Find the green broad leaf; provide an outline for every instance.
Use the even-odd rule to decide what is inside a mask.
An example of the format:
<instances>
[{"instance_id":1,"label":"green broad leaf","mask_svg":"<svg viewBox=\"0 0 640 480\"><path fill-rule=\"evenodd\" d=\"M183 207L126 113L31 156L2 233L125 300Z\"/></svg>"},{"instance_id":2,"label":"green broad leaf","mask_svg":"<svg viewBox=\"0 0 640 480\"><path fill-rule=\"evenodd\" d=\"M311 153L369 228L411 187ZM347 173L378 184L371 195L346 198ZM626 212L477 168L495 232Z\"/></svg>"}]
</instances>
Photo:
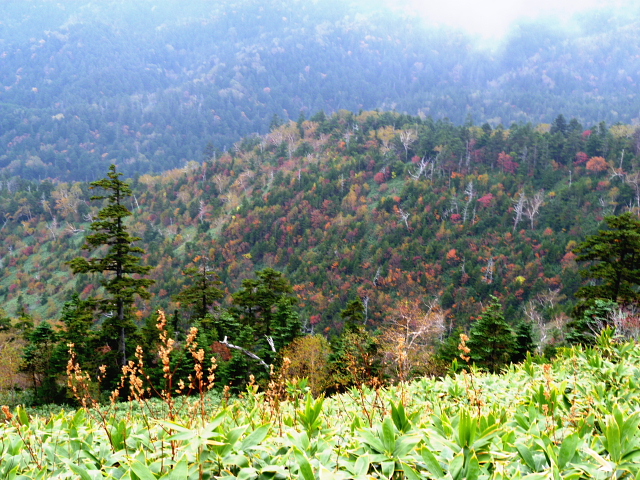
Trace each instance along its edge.
<instances>
[{"instance_id":1,"label":"green broad leaf","mask_svg":"<svg viewBox=\"0 0 640 480\"><path fill-rule=\"evenodd\" d=\"M609 473L613 471L614 464L613 464L605 459L600 455L589 447L583 446L582 450L594 459L599 465L599 470L605 472Z\"/></svg>"},{"instance_id":2,"label":"green broad leaf","mask_svg":"<svg viewBox=\"0 0 640 480\"><path fill-rule=\"evenodd\" d=\"M258 472L255 468L249 467L247 468L241 468L238 473L237 472L236 478L240 480L247 480L255 478L258 476Z\"/></svg>"},{"instance_id":3,"label":"green broad leaf","mask_svg":"<svg viewBox=\"0 0 640 480\"><path fill-rule=\"evenodd\" d=\"M398 439L395 444L395 448L393 454L395 458L401 458L408 454L412 449L422 440L420 436L414 435L404 435Z\"/></svg>"},{"instance_id":4,"label":"green broad leaf","mask_svg":"<svg viewBox=\"0 0 640 480\"><path fill-rule=\"evenodd\" d=\"M157 480L155 476L147 466L138 460L134 460L130 466L131 470L142 480Z\"/></svg>"},{"instance_id":5,"label":"green broad leaf","mask_svg":"<svg viewBox=\"0 0 640 480\"><path fill-rule=\"evenodd\" d=\"M402 462L401 466L406 478L409 480L421 480L424 478L416 472L412 467Z\"/></svg>"},{"instance_id":6,"label":"green broad leaf","mask_svg":"<svg viewBox=\"0 0 640 480\"><path fill-rule=\"evenodd\" d=\"M68 461L67 466L77 475L79 475L81 480L93 480L93 479L89 474L87 470L84 466L73 464L75 463L69 462Z\"/></svg>"},{"instance_id":7,"label":"green broad leaf","mask_svg":"<svg viewBox=\"0 0 640 480\"><path fill-rule=\"evenodd\" d=\"M393 461L386 461L381 463L381 468L383 476L389 479L391 479L395 471L395 462Z\"/></svg>"},{"instance_id":8,"label":"green broad leaf","mask_svg":"<svg viewBox=\"0 0 640 480\"><path fill-rule=\"evenodd\" d=\"M294 446L294 452L299 469L301 475L304 480L316 480L310 463L305 454L301 450Z\"/></svg>"},{"instance_id":9,"label":"green broad leaf","mask_svg":"<svg viewBox=\"0 0 640 480\"><path fill-rule=\"evenodd\" d=\"M199 437L199 432L192 430L187 431L181 431L168 437L167 440L172 441L186 441L191 440L194 438ZM219 442L218 445L225 445Z\"/></svg>"},{"instance_id":10,"label":"green broad leaf","mask_svg":"<svg viewBox=\"0 0 640 480\"><path fill-rule=\"evenodd\" d=\"M632 440L636 436L638 432L638 428L640 424L640 412L635 412L631 415L623 422L621 430L621 436L624 441L628 442Z\"/></svg>"},{"instance_id":11,"label":"green broad leaf","mask_svg":"<svg viewBox=\"0 0 640 480\"><path fill-rule=\"evenodd\" d=\"M287 469L283 466L279 465L268 465L261 468L260 473L278 474L283 476L285 477L289 477L289 473Z\"/></svg>"},{"instance_id":12,"label":"green broad leaf","mask_svg":"<svg viewBox=\"0 0 640 480\"><path fill-rule=\"evenodd\" d=\"M621 447L620 430L617 422L614 417L610 416L607 419L604 431L604 435L606 440L606 448L613 462L618 463L621 458Z\"/></svg>"},{"instance_id":13,"label":"green broad leaf","mask_svg":"<svg viewBox=\"0 0 640 480\"><path fill-rule=\"evenodd\" d=\"M9 472L5 473L4 476L5 480L15 480L18 471L19 465L14 466Z\"/></svg>"},{"instance_id":14,"label":"green broad leaf","mask_svg":"<svg viewBox=\"0 0 640 480\"><path fill-rule=\"evenodd\" d=\"M29 416L25 409L23 407L19 406L16 409L16 413L18 417L19 421L21 425L29 426L30 425Z\"/></svg>"},{"instance_id":15,"label":"green broad leaf","mask_svg":"<svg viewBox=\"0 0 640 480\"><path fill-rule=\"evenodd\" d=\"M167 430L174 430L180 432L190 432L194 430L189 428L188 428L182 425L180 425L174 422L165 420L155 420L155 424L156 423L162 426Z\"/></svg>"},{"instance_id":16,"label":"green broad leaf","mask_svg":"<svg viewBox=\"0 0 640 480\"><path fill-rule=\"evenodd\" d=\"M236 443L248 428L248 424L243 426L237 427L229 431L226 436L226 443L229 447L230 450Z\"/></svg>"},{"instance_id":17,"label":"green broad leaf","mask_svg":"<svg viewBox=\"0 0 640 480\"><path fill-rule=\"evenodd\" d=\"M85 421L86 417L86 412L84 408L81 408L76 411L71 421L71 426L72 424L75 428L76 427L83 425Z\"/></svg>"},{"instance_id":18,"label":"green broad leaf","mask_svg":"<svg viewBox=\"0 0 640 480\"><path fill-rule=\"evenodd\" d=\"M498 424L492 424L483 430L479 437L474 440L470 448L476 451L481 450L489 444L497 434L500 427ZM475 432L472 433L475 435Z\"/></svg>"},{"instance_id":19,"label":"green broad leaf","mask_svg":"<svg viewBox=\"0 0 640 480\"><path fill-rule=\"evenodd\" d=\"M188 478L188 466L186 456L183 456L170 472L169 472L162 477L162 479L171 480L183 480Z\"/></svg>"},{"instance_id":20,"label":"green broad leaf","mask_svg":"<svg viewBox=\"0 0 640 480\"><path fill-rule=\"evenodd\" d=\"M406 414L403 404L399 401L397 405L391 402L391 417L396 427L400 432L405 433L411 429L411 424Z\"/></svg>"},{"instance_id":21,"label":"green broad leaf","mask_svg":"<svg viewBox=\"0 0 640 480\"><path fill-rule=\"evenodd\" d=\"M246 437L243 440L240 445L240 450L245 451L250 449L263 442L267 436L271 428L271 424L264 424L252 432Z\"/></svg>"},{"instance_id":22,"label":"green broad leaf","mask_svg":"<svg viewBox=\"0 0 640 480\"><path fill-rule=\"evenodd\" d=\"M310 440L306 433L297 433L288 435L293 445L297 447L302 451L307 451L310 446Z\"/></svg>"},{"instance_id":23,"label":"green broad leaf","mask_svg":"<svg viewBox=\"0 0 640 480\"><path fill-rule=\"evenodd\" d=\"M370 461L369 456L365 454L360 456L356 461L352 473L356 476L363 476L367 474L369 470L370 466Z\"/></svg>"},{"instance_id":24,"label":"green broad leaf","mask_svg":"<svg viewBox=\"0 0 640 480\"><path fill-rule=\"evenodd\" d=\"M563 440L558 456L558 466L561 470L565 468L567 464L571 461L575 454L578 446L582 442L578 435L574 433L568 436Z\"/></svg>"},{"instance_id":25,"label":"green broad leaf","mask_svg":"<svg viewBox=\"0 0 640 480\"><path fill-rule=\"evenodd\" d=\"M465 470L466 472L464 479L467 480L478 480L481 471L478 460L474 453L467 463Z\"/></svg>"},{"instance_id":26,"label":"green broad leaf","mask_svg":"<svg viewBox=\"0 0 640 480\"><path fill-rule=\"evenodd\" d=\"M520 456L529 469L533 472L537 471L537 467L535 461L531 452L529 448L522 444L516 444L515 446Z\"/></svg>"},{"instance_id":27,"label":"green broad leaf","mask_svg":"<svg viewBox=\"0 0 640 480\"><path fill-rule=\"evenodd\" d=\"M550 478L548 474L538 473L533 473L527 475L521 478L523 479L520 480L549 480L549 478Z\"/></svg>"},{"instance_id":28,"label":"green broad leaf","mask_svg":"<svg viewBox=\"0 0 640 480\"><path fill-rule=\"evenodd\" d=\"M462 480L463 478L464 457L461 451L452 459L449 465L449 472L454 480Z\"/></svg>"},{"instance_id":29,"label":"green broad leaf","mask_svg":"<svg viewBox=\"0 0 640 480\"><path fill-rule=\"evenodd\" d=\"M395 449L396 438L395 429L392 419L389 417L385 417L382 426L382 442L384 449L384 453L392 454Z\"/></svg>"},{"instance_id":30,"label":"green broad leaf","mask_svg":"<svg viewBox=\"0 0 640 480\"><path fill-rule=\"evenodd\" d=\"M360 436L363 441L371 447L373 448L376 453L382 453L386 450L383 444L370 430L364 430L360 432Z\"/></svg>"},{"instance_id":31,"label":"green broad leaf","mask_svg":"<svg viewBox=\"0 0 640 480\"><path fill-rule=\"evenodd\" d=\"M625 462L629 462L638 461L636 460L640 458L640 448L636 448L625 453L620 461Z\"/></svg>"},{"instance_id":32,"label":"green broad leaf","mask_svg":"<svg viewBox=\"0 0 640 480\"><path fill-rule=\"evenodd\" d=\"M430 450L426 447L421 449L420 453L428 471L437 479L442 479L445 475L437 459Z\"/></svg>"},{"instance_id":33,"label":"green broad leaf","mask_svg":"<svg viewBox=\"0 0 640 480\"><path fill-rule=\"evenodd\" d=\"M222 461L223 465L235 465L242 468L249 467L249 460L246 456L237 454L231 454L224 457Z\"/></svg>"}]
</instances>

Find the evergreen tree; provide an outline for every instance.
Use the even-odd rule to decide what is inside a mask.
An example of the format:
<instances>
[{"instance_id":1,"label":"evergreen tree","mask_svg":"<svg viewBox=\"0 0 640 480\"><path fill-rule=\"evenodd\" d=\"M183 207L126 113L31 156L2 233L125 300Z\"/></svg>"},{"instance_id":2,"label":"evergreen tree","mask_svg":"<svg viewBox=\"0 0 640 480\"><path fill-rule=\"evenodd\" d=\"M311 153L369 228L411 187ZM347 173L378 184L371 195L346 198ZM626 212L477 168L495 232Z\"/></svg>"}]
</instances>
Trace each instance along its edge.
<instances>
[{"instance_id":1,"label":"evergreen tree","mask_svg":"<svg viewBox=\"0 0 640 480\"><path fill-rule=\"evenodd\" d=\"M256 272L257 279L247 279L242 282L242 288L232 295L234 306L228 310L235 318L240 325L238 340L232 339L236 344L255 354L268 364L273 364L277 351L287 345L301 334L301 325L298 312L294 308L298 301L288 280L282 273L269 268ZM220 336L227 336L226 328L221 327ZM238 357L235 352L234 358ZM238 365L243 362L237 361Z\"/></svg>"},{"instance_id":2,"label":"evergreen tree","mask_svg":"<svg viewBox=\"0 0 640 480\"><path fill-rule=\"evenodd\" d=\"M533 328L531 323L527 321L520 321L515 327L515 346L511 360L514 363L519 363L524 361L527 357L527 353L534 353L536 346L533 336Z\"/></svg>"},{"instance_id":3,"label":"evergreen tree","mask_svg":"<svg viewBox=\"0 0 640 480\"><path fill-rule=\"evenodd\" d=\"M29 332L27 339L28 343L25 347L22 354L22 371L26 372L31 378L36 403L41 404L57 402L60 391L56 381L57 373L52 366L52 359L54 351L58 341L58 335L47 321L43 321L37 326Z\"/></svg>"},{"instance_id":4,"label":"evergreen tree","mask_svg":"<svg viewBox=\"0 0 640 480\"><path fill-rule=\"evenodd\" d=\"M583 300L577 307L576 314L579 318L585 307L592 304L594 299L607 299L622 305L630 304L640 300L640 293L638 289L640 282L640 221L632 213L628 212L618 216L608 216L604 218L609 229L600 231L595 235L591 235L573 251L578 254L575 261L582 262L591 262L587 268L580 271L581 275L586 278L593 279L598 283L581 287L575 295Z\"/></svg>"},{"instance_id":5,"label":"evergreen tree","mask_svg":"<svg viewBox=\"0 0 640 480\"><path fill-rule=\"evenodd\" d=\"M202 256L197 256L193 262L200 263L200 266L192 267L188 268L183 271L183 275L190 277L194 283L184 289L179 294L174 297L176 301L193 307L195 318L204 318L215 301L221 299L224 295L222 291L216 286L221 284L217 276L210 267L208 263L209 258Z\"/></svg>"},{"instance_id":6,"label":"evergreen tree","mask_svg":"<svg viewBox=\"0 0 640 480\"><path fill-rule=\"evenodd\" d=\"M365 322L365 307L360 297L358 297L351 301L341 313L341 317L344 322L343 331L357 331Z\"/></svg>"},{"instance_id":7,"label":"evergreen tree","mask_svg":"<svg viewBox=\"0 0 640 480\"><path fill-rule=\"evenodd\" d=\"M503 366L510 362L516 347L516 338L512 328L505 321L500 302L495 296L491 296L492 301L489 305L481 314L479 318L472 326L466 346L471 350L470 357L476 365L493 373L497 372Z\"/></svg>"},{"instance_id":8,"label":"evergreen tree","mask_svg":"<svg viewBox=\"0 0 640 480\"><path fill-rule=\"evenodd\" d=\"M92 222L90 229L94 232L86 237L83 249L99 252L92 258L78 257L69 262L73 273L94 273L108 275L101 283L108 295L106 299L97 300L97 306L107 316L101 328L104 339L110 346L114 344L120 358L120 364L124 366L127 362L126 337L136 331L136 327L131 318L131 308L136 296L145 299L149 298L148 288L154 281L137 276L148 274L152 267L142 265L140 257L144 250L132 244L141 238L130 235L123 221L132 213L122 204L125 198L132 195L129 185L120 179L121 173L117 172L116 166L112 164L106 178L91 183L91 189L99 188L109 192L105 195L92 196L91 200L107 200L107 204L99 211L97 219ZM107 251L102 253L105 246Z\"/></svg>"}]
</instances>

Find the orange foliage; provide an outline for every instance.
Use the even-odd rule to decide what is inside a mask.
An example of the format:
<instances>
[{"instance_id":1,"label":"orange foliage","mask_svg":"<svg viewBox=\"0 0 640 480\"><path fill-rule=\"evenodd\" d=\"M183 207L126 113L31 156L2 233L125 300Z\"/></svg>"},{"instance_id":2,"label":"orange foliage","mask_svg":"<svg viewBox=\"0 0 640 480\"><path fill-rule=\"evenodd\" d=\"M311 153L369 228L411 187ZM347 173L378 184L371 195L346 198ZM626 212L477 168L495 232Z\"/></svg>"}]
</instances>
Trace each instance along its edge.
<instances>
[{"instance_id":1,"label":"orange foliage","mask_svg":"<svg viewBox=\"0 0 640 480\"><path fill-rule=\"evenodd\" d=\"M609 166L606 160L603 157L597 156L595 157L591 157L586 164L586 169L590 171L597 172L601 172L607 170Z\"/></svg>"}]
</instances>

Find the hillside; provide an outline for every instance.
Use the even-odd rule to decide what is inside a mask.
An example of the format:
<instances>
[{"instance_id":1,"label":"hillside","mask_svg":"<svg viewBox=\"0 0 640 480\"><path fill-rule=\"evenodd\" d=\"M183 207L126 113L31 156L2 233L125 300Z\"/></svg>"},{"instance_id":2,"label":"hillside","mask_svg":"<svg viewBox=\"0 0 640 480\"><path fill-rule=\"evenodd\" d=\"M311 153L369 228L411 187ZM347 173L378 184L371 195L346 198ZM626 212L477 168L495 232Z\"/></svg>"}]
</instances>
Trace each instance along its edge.
<instances>
[{"instance_id":1,"label":"hillside","mask_svg":"<svg viewBox=\"0 0 640 480\"><path fill-rule=\"evenodd\" d=\"M323 110L329 115L340 110L393 110L436 120L449 119L458 126L471 117L477 124L549 123L562 111L589 125L602 120L612 124L637 122L640 100L636 94L640 69L638 7L629 5L616 11L600 10L576 17L566 26L537 22L520 24L496 51L478 49L476 40L459 32L423 25L418 19L373 2L246 0L167 2L60 2L36 0L27 2L2 2L0 13L0 172L32 179L57 178L64 181L93 180L101 176L111 162L116 161L127 175L159 172L184 166L187 161L201 161L209 143L219 152L230 150L244 135L267 133L276 115L285 120L297 120L302 111L308 118Z\"/></svg>"},{"instance_id":2,"label":"hillside","mask_svg":"<svg viewBox=\"0 0 640 480\"><path fill-rule=\"evenodd\" d=\"M587 127L558 115L552 125L515 124L510 128L464 125L390 113L341 113L283 125L264 136L246 137L230 152L159 175L142 174L130 180L134 194L128 207L134 212L127 225L145 251L143 263L154 267L150 275L156 282L151 303L139 303L139 319L161 306L173 312L172 297L186 285L187 278L179 274L198 256L208 256L228 295L257 270L268 267L283 271L295 287L308 331L335 331L341 327L340 313L356 296L365 301L367 325L381 325L401 300L438 300L449 315L449 328L468 323L492 294L501 299L510 322L525 316L543 325L561 326L573 302L573 295L582 282L572 249L588 235L596 232L604 215L638 210L638 133L632 126L599 124ZM58 319L61 307L74 290L84 297L97 292L99 277L73 276L65 262L79 255L85 231L102 204L89 201L88 183L32 182L13 177L2 182L0 209L3 215L1 255L0 299L10 315L23 306L42 319Z\"/></svg>"}]
</instances>

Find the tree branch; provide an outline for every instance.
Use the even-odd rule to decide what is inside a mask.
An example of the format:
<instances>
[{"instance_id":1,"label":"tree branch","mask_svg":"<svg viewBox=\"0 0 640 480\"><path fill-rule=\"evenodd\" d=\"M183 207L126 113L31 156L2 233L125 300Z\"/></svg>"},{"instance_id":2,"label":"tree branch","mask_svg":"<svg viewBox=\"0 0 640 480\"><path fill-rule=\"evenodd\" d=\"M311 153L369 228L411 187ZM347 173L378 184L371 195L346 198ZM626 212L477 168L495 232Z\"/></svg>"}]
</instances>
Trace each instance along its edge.
<instances>
[{"instance_id":1,"label":"tree branch","mask_svg":"<svg viewBox=\"0 0 640 480\"><path fill-rule=\"evenodd\" d=\"M233 344L229 343L226 335L223 341L220 343L230 348L238 350L242 352L251 358L256 360L266 368L269 373L270 371L270 366L265 363L262 359L252 352L241 347Z\"/></svg>"}]
</instances>

